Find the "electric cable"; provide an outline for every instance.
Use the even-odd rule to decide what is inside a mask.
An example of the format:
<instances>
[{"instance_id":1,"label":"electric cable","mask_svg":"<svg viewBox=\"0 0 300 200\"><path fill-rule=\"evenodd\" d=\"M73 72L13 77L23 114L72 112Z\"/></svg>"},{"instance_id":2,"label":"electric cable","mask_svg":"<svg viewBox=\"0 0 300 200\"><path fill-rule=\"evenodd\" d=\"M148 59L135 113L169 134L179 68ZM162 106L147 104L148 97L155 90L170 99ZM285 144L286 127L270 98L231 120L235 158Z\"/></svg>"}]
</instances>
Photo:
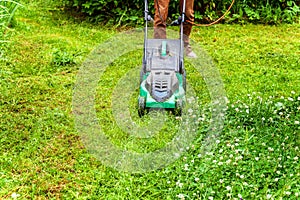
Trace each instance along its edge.
<instances>
[{"instance_id":1,"label":"electric cable","mask_svg":"<svg viewBox=\"0 0 300 200\"><path fill-rule=\"evenodd\" d=\"M208 24L198 24L189 20L185 20L185 22L192 24L194 26L202 27L206 27L216 24L221 20L228 14L232 7L235 2L235 0L232 0L232 2L224 14L216 20ZM160 9L159 3L158 0L155 0L155 1L158 11L159 16L162 22L163 23L167 25L169 26L172 25L178 25L178 22L175 22L179 20L177 20L171 23L172 24L167 24L166 21L167 20L164 20L161 14Z\"/></svg>"}]
</instances>

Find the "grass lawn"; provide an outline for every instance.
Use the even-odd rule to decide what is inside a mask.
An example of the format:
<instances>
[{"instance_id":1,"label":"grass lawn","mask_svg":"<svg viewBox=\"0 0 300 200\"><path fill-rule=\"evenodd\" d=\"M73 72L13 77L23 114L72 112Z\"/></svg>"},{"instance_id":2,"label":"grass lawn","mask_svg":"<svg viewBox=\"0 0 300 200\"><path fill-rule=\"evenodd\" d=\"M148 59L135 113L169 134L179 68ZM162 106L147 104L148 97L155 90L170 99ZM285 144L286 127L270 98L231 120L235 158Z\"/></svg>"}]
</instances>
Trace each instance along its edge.
<instances>
[{"instance_id":1,"label":"grass lawn","mask_svg":"<svg viewBox=\"0 0 300 200\"><path fill-rule=\"evenodd\" d=\"M253 25L217 25L206 28L193 28L192 39L211 57L220 73L228 99L226 116L221 134L217 138L215 146L209 153L203 154L201 148L211 121L211 111L209 107L209 92L202 77L192 65L187 62L187 79L200 101L201 113L196 115L200 126L193 130L197 137L182 156L167 167L145 173L132 173L122 172L105 165L88 152L82 142L78 131L75 127L74 112L72 108L73 93L77 75L82 64L94 49L107 40L115 37L121 31L114 28L83 22L75 16L66 15L50 1L23 1L24 8L19 9L13 22L13 27L6 32L6 39L9 43L1 44L0 67L0 199L18 198L25 199L198 199L298 199L300 194L300 121L300 24L275 26ZM117 147L139 152L150 152L163 147L168 143L180 128L180 119L168 114L158 134L150 138L133 138L119 127L112 110L113 92L118 83L119 79L135 67L140 65L142 52L138 50L119 57L103 72L96 91L95 110L102 129ZM139 119L135 105L138 92L138 86L129 99L129 109L135 123L145 127L158 121L147 116L143 119Z\"/></svg>"}]
</instances>

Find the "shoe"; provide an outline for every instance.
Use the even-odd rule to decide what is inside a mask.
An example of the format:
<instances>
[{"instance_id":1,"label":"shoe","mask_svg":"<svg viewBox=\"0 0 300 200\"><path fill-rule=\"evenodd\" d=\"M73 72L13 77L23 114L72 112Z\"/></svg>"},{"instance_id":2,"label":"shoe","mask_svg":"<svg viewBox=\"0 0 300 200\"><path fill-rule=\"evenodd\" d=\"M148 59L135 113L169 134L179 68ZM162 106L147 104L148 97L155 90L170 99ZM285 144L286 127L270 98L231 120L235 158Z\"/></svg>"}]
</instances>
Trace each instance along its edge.
<instances>
[{"instance_id":1,"label":"shoe","mask_svg":"<svg viewBox=\"0 0 300 200\"><path fill-rule=\"evenodd\" d=\"M197 58L197 56L192 50L191 46L189 45L188 44L185 48L185 54L187 58Z\"/></svg>"}]
</instances>

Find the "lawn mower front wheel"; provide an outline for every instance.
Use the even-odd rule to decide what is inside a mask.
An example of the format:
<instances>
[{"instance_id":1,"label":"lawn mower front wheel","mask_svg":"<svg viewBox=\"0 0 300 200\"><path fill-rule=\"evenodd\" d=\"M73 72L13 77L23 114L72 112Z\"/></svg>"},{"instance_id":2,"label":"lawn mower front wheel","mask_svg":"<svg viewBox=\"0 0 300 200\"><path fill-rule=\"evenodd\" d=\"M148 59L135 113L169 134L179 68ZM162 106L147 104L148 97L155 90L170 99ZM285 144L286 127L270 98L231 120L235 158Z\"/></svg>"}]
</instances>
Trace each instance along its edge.
<instances>
[{"instance_id":1,"label":"lawn mower front wheel","mask_svg":"<svg viewBox=\"0 0 300 200\"><path fill-rule=\"evenodd\" d=\"M177 99L175 103L174 115L175 114L177 116L181 116L182 115L183 105L183 100L181 99Z\"/></svg>"},{"instance_id":2,"label":"lawn mower front wheel","mask_svg":"<svg viewBox=\"0 0 300 200\"><path fill-rule=\"evenodd\" d=\"M146 109L146 101L145 97L143 97L139 96L138 99L138 113L141 118L143 115L145 115Z\"/></svg>"}]
</instances>

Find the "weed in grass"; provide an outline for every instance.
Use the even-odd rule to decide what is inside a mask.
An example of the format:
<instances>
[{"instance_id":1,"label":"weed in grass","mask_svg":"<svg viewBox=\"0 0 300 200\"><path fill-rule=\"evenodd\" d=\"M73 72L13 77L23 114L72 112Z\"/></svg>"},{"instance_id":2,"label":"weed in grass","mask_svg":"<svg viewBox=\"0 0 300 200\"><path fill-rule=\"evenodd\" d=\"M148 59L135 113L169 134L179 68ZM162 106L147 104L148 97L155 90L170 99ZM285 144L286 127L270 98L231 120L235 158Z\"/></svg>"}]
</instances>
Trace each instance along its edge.
<instances>
[{"instance_id":1,"label":"weed in grass","mask_svg":"<svg viewBox=\"0 0 300 200\"><path fill-rule=\"evenodd\" d=\"M52 62L56 67L65 66L69 65L68 66L76 64L76 57L80 55L80 53L70 53L65 50L55 49L55 50L52 55Z\"/></svg>"},{"instance_id":2,"label":"weed in grass","mask_svg":"<svg viewBox=\"0 0 300 200\"><path fill-rule=\"evenodd\" d=\"M11 0L1 0L0 3L0 34L1 38L3 37L5 29L10 25L10 23L12 20L16 11L21 4L15 1ZM3 42L2 39L0 40L1 44Z\"/></svg>"}]
</instances>

